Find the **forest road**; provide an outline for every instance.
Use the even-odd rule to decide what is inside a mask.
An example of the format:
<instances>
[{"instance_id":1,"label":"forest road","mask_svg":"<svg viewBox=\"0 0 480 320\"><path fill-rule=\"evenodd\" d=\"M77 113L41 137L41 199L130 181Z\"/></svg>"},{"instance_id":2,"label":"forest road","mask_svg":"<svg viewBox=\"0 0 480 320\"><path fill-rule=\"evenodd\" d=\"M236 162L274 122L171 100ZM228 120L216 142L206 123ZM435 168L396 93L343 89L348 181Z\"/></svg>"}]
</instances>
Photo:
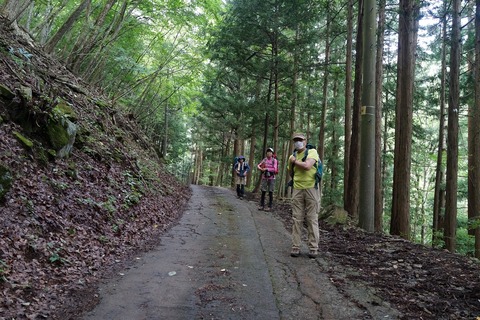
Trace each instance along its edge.
<instances>
[{"instance_id":1,"label":"forest road","mask_svg":"<svg viewBox=\"0 0 480 320\"><path fill-rule=\"evenodd\" d=\"M161 237L160 245L153 250L138 257L136 262L114 279L100 287L100 302L95 309L84 315L84 320L197 319L325 319L329 320L356 319L400 319L400 313L378 298L370 288L354 282L343 285L340 290L332 283L326 271L336 267L327 257L308 259L306 245L302 250L302 255L297 258L290 257L291 235L272 214L257 210L257 203L237 199L233 191L228 189L202 186L192 186L193 194L186 210L179 223Z\"/></svg>"}]
</instances>

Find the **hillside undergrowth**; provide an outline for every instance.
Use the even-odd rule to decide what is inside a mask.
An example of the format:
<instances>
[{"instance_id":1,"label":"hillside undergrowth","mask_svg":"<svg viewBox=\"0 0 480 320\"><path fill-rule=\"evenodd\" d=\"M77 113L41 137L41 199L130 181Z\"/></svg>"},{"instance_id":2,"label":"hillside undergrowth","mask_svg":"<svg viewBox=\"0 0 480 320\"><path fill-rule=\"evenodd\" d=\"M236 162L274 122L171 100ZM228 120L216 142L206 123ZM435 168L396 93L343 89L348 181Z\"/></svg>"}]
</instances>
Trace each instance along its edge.
<instances>
[{"instance_id":1,"label":"hillside undergrowth","mask_svg":"<svg viewBox=\"0 0 480 320\"><path fill-rule=\"evenodd\" d=\"M167 173L148 138L139 129L133 120L122 113L120 107L111 105L97 90L73 75L59 63L45 54L28 39L0 23L0 146L0 164L2 180L0 216L0 319L41 319L72 318L85 300L74 297L89 292L91 284L133 255L147 248L178 219L190 194L189 188ZM75 128L75 133L59 139L59 131L47 130L52 123L61 124L66 128ZM70 140L71 146L64 155L60 151ZM55 118L59 110L63 110L59 118Z\"/></svg>"}]
</instances>

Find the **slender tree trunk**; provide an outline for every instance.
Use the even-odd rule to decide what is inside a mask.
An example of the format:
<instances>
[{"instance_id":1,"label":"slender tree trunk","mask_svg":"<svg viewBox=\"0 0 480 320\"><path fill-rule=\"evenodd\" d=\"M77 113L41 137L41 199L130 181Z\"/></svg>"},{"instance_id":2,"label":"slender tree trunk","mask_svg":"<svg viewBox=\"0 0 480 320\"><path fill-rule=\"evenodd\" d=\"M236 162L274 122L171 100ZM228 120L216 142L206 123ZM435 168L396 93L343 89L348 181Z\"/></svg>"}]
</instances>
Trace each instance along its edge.
<instances>
[{"instance_id":1,"label":"slender tree trunk","mask_svg":"<svg viewBox=\"0 0 480 320\"><path fill-rule=\"evenodd\" d=\"M32 33L38 35L37 38L41 45L45 44L52 28L52 24L53 20L57 18L59 13L64 9L69 0L63 0L62 3L58 4L54 6L48 5L45 11L45 16L41 23L40 23L33 28Z\"/></svg>"},{"instance_id":2,"label":"slender tree trunk","mask_svg":"<svg viewBox=\"0 0 480 320\"><path fill-rule=\"evenodd\" d=\"M203 153L201 148L197 148L195 154L195 163L193 177L194 177L192 183L195 184L200 184L202 176L203 160Z\"/></svg>"},{"instance_id":3,"label":"slender tree trunk","mask_svg":"<svg viewBox=\"0 0 480 320\"><path fill-rule=\"evenodd\" d=\"M352 123L352 64L353 20L353 0L348 0L347 27L346 59L346 63L345 72L346 76L345 81L345 112L344 151L344 207L347 208L347 196L349 193L350 184L349 183L349 173L350 149L351 145Z\"/></svg>"},{"instance_id":4,"label":"slender tree trunk","mask_svg":"<svg viewBox=\"0 0 480 320\"><path fill-rule=\"evenodd\" d=\"M369 232L374 232L375 178L375 118L376 114L375 107L375 91L376 37L376 0L365 0L364 4L363 35L364 42L363 47L364 52L363 57L363 71L361 124L360 174L359 205L359 226L363 229Z\"/></svg>"},{"instance_id":5,"label":"slender tree trunk","mask_svg":"<svg viewBox=\"0 0 480 320\"><path fill-rule=\"evenodd\" d=\"M446 247L449 251L454 252L456 247L456 237L457 201L458 181L457 177L458 173L458 127L459 99L459 73L461 36L460 38L460 14L461 0L453 0L452 15L451 47L450 54L449 98L448 115L447 157L446 186L445 219L445 224L444 235Z\"/></svg>"},{"instance_id":6,"label":"slender tree trunk","mask_svg":"<svg viewBox=\"0 0 480 320\"><path fill-rule=\"evenodd\" d=\"M90 4L92 0L83 0L73 13L69 17L66 21L55 34L46 44L44 50L49 53L52 53L54 49L58 43L65 35L69 31L70 31L74 24L79 18L81 14Z\"/></svg>"},{"instance_id":7,"label":"slender tree trunk","mask_svg":"<svg viewBox=\"0 0 480 320\"><path fill-rule=\"evenodd\" d=\"M105 33L107 36L104 37L98 47L97 51L95 55L89 59L89 62L82 74L84 78L95 84L99 84L100 80L95 78L100 75L106 74L100 72L105 64L106 57L105 49L108 48L110 43L116 40L123 25L127 16L130 16L131 12L135 9L135 7L131 7L127 15L128 0L124 0L121 8L118 13L115 17L109 28Z\"/></svg>"},{"instance_id":8,"label":"slender tree trunk","mask_svg":"<svg viewBox=\"0 0 480 320\"><path fill-rule=\"evenodd\" d=\"M363 6L364 0L358 2L359 6L358 25L356 49L355 75L354 86L352 125L349 162L348 193L346 196L345 209L351 217L358 218L359 194L360 165L360 121L361 103L362 81L363 46L363 42L362 37L363 33Z\"/></svg>"},{"instance_id":9,"label":"slender tree trunk","mask_svg":"<svg viewBox=\"0 0 480 320\"><path fill-rule=\"evenodd\" d=\"M332 136L331 141L332 150L331 153L331 159L338 159L340 147L339 142L337 131L338 126L336 125L338 121L337 108L338 110L337 103L333 103L332 107L333 107L332 111L331 122L333 125L331 136ZM338 173L338 169L335 163L335 161L331 161L332 165L329 166L330 172L330 191L333 191L337 189ZM337 76L334 80L333 91L334 97L333 101L339 101L339 87L338 83L339 81ZM320 159L323 161L325 159Z\"/></svg>"},{"instance_id":10,"label":"slender tree trunk","mask_svg":"<svg viewBox=\"0 0 480 320\"><path fill-rule=\"evenodd\" d=\"M473 156L474 168L472 174L472 185L473 189L472 191L475 195L475 199L472 204L472 209L477 225L475 229L475 257L480 259L480 228L478 225L480 218L480 145L478 142L480 138L480 0L476 0L475 31L475 57L474 72L475 94L475 106L474 104L475 119L474 123L475 127L474 133L476 138L471 140L476 142L473 148ZM469 202L469 209L470 207L470 200Z\"/></svg>"},{"instance_id":11,"label":"slender tree trunk","mask_svg":"<svg viewBox=\"0 0 480 320\"><path fill-rule=\"evenodd\" d=\"M443 161L443 155L445 148L444 142L445 138L445 105L446 69L446 52L447 30L447 16L445 15L442 19L442 41L441 64L440 104L439 121L438 149L437 154L436 175L434 191L433 219L432 242L433 247L437 244L437 233L444 228L443 223L444 218L442 215L442 207L444 203L445 193L443 185L444 174ZM447 5L445 1L444 7Z\"/></svg>"},{"instance_id":12,"label":"slender tree trunk","mask_svg":"<svg viewBox=\"0 0 480 320\"><path fill-rule=\"evenodd\" d=\"M296 116L297 94L297 90L298 68L298 61L297 42L294 48L293 65L293 69L292 84L291 93L292 95L290 111L290 125L289 138L287 146L288 150L287 155L284 159L288 159L288 157L293 151L293 146L290 142L290 137L292 137L296 129L295 125L296 121ZM286 183L292 180L290 176L285 175L285 179ZM299 32L297 27L296 38L297 41ZM310 92L309 90L307 100L307 105L309 100L308 97L310 97ZM284 190L283 188L279 190Z\"/></svg>"},{"instance_id":13,"label":"slender tree trunk","mask_svg":"<svg viewBox=\"0 0 480 320\"><path fill-rule=\"evenodd\" d=\"M256 137L257 139L256 132L256 126L253 119L252 120L250 136L250 145L249 160L249 164L251 168L251 169L247 174L247 187L250 187L253 181L253 173L255 169L256 163L254 163L255 158L256 144Z\"/></svg>"},{"instance_id":14,"label":"slender tree trunk","mask_svg":"<svg viewBox=\"0 0 480 320\"><path fill-rule=\"evenodd\" d=\"M419 9L417 0L400 0L399 38L398 43L399 50L397 68L397 92L395 136L394 170L393 187L392 212L391 218L390 233L393 235L398 235L406 239L410 239L410 217L409 213L410 207L410 183L411 161L412 120L413 110L413 100L415 69L415 58L417 42L418 28L418 19Z\"/></svg>"},{"instance_id":15,"label":"slender tree trunk","mask_svg":"<svg viewBox=\"0 0 480 320\"><path fill-rule=\"evenodd\" d=\"M168 119L169 111L169 103L168 99L165 103L164 112L164 122L163 135L161 153L161 158L166 158L168 142L169 118Z\"/></svg>"},{"instance_id":16,"label":"slender tree trunk","mask_svg":"<svg viewBox=\"0 0 480 320\"><path fill-rule=\"evenodd\" d=\"M2 12L6 15L9 24L16 22L25 11L32 3L34 1L30 0L7 0L4 4Z\"/></svg>"},{"instance_id":17,"label":"slender tree trunk","mask_svg":"<svg viewBox=\"0 0 480 320\"><path fill-rule=\"evenodd\" d=\"M279 72L280 72L278 64L278 53L279 49L278 46L279 44L277 40L279 35L275 34L275 38L274 55L275 59L274 76L275 74L274 81L274 120L273 135L273 139L274 151L277 147L278 140L279 134L279 122L280 124L279 113ZM266 151L267 146L265 145L264 151ZM267 141L264 142L267 143Z\"/></svg>"},{"instance_id":18,"label":"slender tree trunk","mask_svg":"<svg viewBox=\"0 0 480 320\"><path fill-rule=\"evenodd\" d=\"M240 156L242 152L240 143L238 137L237 129L235 128L231 130L230 134L232 138L229 141L233 139L233 153L234 157ZM235 187L235 177L234 166L233 168L234 163L231 163L230 172L232 173L231 182L231 186L234 187Z\"/></svg>"},{"instance_id":19,"label":"slender tree trunk","mask_svg":"<svg viewBox=\"0 0 480 320\"><path fill-rule=\"evenodd\" d=\"M383 87L383 59L384 37L386 16L385 12L386 0L380 0L379 5L377 39L376 66L376 71L375 80L376 84L375 89L376 93L375 100L376 107L375 120L375 203L374 226L374 230L377 232L383 232L383 204L384 202L382 166L382 115L383 103L382 99Z\"/></svg>"},{"instance_id":20,"label":"slender tree trunk","mask_svg":"<svg viewBox=\"0 0 480 320\"><path fill-rule=\"evenodd\" d=\"M325 155L325 131L327 114L328 94L329 79L330 75L329 71L330 53L330 14L330 8L327 4L327 21L325 33L325 61L324 76L322 92L322 100L321 115L319 132L318 139L318 145L317 149L320 161L324 161ZM319 182L318 189L321 198L322 192L323 184Z\"/></svg>"},{"instance_id":21,"label":"slender tree trunk","mask_svg":"<svg viewBox=\"0 0 480 320\"><path fill-rule=\"evenodd\" d=\"M69 59L69 63L71 66L71 70L78 74L80 69L81 64L92 51L95 46L102 40L108 36L108 33L104 27L105 21L107 15L111 10L117 0L109 0L103 7L102 11L96 20L92 31L86 35L86 40L80 43L74 52L78 53L74 55L71 55L72 59Z\"/></svg>"},{"instance_id":22,"label":"slender tree trunk","mask_svg":"<svg viewBox=\"0 0 480 320\"><path fill-rule=\"evenodd\" d=\"M329 78L330 76L329 71L330 49L330 23L329 14L331 8L327 7L327 19L326 28L324 33L325 39L325 59L323 81L322 96L321 111L320 126L319 130L317 151L320 159L323 160L324 158L325 128L326 116L327 113L328 93Z\"/></svg>"}]
</instances>

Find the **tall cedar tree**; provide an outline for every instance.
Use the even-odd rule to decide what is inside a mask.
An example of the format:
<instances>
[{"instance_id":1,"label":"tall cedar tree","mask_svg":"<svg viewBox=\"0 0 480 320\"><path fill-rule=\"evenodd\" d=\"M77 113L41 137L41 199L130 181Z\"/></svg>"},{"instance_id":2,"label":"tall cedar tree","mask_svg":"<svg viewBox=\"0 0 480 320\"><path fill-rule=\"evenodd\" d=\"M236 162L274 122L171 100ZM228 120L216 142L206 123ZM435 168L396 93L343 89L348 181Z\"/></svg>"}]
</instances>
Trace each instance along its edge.
<instances>
[{"instance_id":1,"label":"tall cedar tree","mask_svg":"<svg viewBox=\"0 0 480 320\"><path fill-rule=\"evenodd\" d=\"M390 231L391 235L398 235L406 239L410 237L409 215L410 205L410 182L411 160L412 130L413 98L414 86L415 68L416 48L417 44L419 4L417 0L400 0L398 54L398 60L396 106L395 137L394 171L393 186L392 209Z\"/></svg>"},{"instance_id":2,"label":"tall cedar tree","mask_svg":"<svg viewBox=\"0 0 480 320\"><path fill-rule=\"evenodd\" d=\"M468 166L469 170L468 179L468 217L471 219L477 219L475 231L475 257L480 259L480 227L478 227L478 219L480 219L480 143L478 143L480 136L480 0L476 0L475 29L475 101L473 105L473 110L471 110L469 126L468 141L469 146L468 149Z\"/></svg>"},{"instance_id":3,"label":"tall cedar tree","mask_svg":"<svg viewBox=\"0 0 480 320\"><path fill-rule=\"evenodd\" d=\"M448 123L447 150L446 192L445 213L445 224L444 235L446 248L450 251L454 253L456 246L457 192L458 188L458 126L459 100L459 75L460 53L460 6L461 0L454 0L452 10L452 27L451 36L449 90Z\"/></svg>"}]
</instances>

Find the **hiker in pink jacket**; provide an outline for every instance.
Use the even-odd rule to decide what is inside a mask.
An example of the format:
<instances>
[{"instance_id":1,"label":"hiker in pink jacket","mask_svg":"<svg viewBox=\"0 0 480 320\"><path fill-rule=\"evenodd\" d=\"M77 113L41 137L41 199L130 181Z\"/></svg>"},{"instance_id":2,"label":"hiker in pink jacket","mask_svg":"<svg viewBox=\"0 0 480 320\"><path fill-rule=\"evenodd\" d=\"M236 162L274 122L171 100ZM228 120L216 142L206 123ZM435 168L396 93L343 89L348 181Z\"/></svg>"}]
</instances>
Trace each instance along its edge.
<instances>
[{"instance_id":1,"label":"hiker in pink jacket","mask_svg":"<svg viewBox=\"0 0 480 320\"><path fill-rule=\"evenodd\" d=\"M275 176L278 172L278 162L274 154L273 148L268 148L266 151L266 156L257 166L258 169L262 171L261 192L261 202L258 210L271 211L273 202L273 193L275 185ZM269 200L268 207L265 207L265 197L268 190L269 196Z\"/></svg>"}]
</instances>

